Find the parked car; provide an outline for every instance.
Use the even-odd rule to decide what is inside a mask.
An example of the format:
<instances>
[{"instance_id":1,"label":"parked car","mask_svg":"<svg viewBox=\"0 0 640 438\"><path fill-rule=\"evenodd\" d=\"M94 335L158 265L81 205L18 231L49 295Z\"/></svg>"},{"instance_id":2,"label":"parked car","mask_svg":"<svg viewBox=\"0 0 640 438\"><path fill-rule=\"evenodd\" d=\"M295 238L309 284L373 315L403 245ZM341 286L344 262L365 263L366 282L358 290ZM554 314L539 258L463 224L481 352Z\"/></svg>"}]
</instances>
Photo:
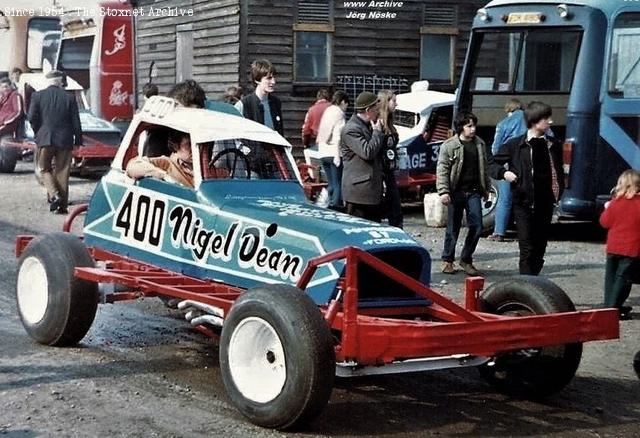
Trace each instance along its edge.
<instances>
[{"instance_id":1,"label":"parked car","mask_svg":"<svg viewBox=\"0 0 640 438\"><path fill-rule=\"evenodd\" d=\"M89 109L84 91L80 85L68 76L66 91L74 96L78 105L81 125L83 132L83 145L74 147L73 151L71 173L78 175L94 175L106 171L117 151L122 136L117 127L111 123L94 115ZM12 137L3 137L0 142L0 172L12 173L19 158L33 159L38 150L34 140L35 134L25 116L22 125ZM25 108L28 108L32 94L47 87L48 82L44 75L39 73L28 73L22 75L19 85L19 89L25 102ZM34 165L35 176L39 180L39 168ZM37 162L37 158L32 161Z\"/></svg>"},{"instance_id":2,"label":"parked car","mask_svg":"<svg viewBox=\"0 0 640 438\"><path fill-rule=\"evenodd\" d=\"M313 205L307 200L291 152L291 145L278 133L258 123L218 111L180 107L171 98L152 97L134 118L107 173L97 185L89 205L75 207L65 224L65 232L17 237L16 252L19 256L16 291L19 315L28 334L39 343L55 346L72 345L82 340L93 322L98 304L152 297L177 298L186 319L202 333L220 339L220 373L231 402L254 424L283 430L303 425L317 416L329 400L335 376L346 377L477 366L484 377L499 389L542 396L557 392L572 379L580 361L583 342L618 337L618 312L614 309L578 311L560 288L542 277L522 277L492 285L484 291L482 277L467 280L464 306L455 303L429 288L431 261L427 250L404 231ZM193 160L194 187L148 177L134 181L125 174L126 165L136 156L169 155L167 139L177 133L189 135ZM69 233L74 220L84 213L83 239Z\"/></svg>"}]
</instances>

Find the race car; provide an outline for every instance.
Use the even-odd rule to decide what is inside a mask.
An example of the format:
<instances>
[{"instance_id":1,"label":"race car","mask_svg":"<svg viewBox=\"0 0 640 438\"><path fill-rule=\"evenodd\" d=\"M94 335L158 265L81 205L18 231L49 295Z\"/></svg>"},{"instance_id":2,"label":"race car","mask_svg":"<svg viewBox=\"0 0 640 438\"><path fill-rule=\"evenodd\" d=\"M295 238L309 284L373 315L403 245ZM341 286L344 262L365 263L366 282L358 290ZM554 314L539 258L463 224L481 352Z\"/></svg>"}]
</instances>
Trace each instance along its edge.
<instances>
[{"instance_id":1,"label":"race car","mask_svg":"<svg viewBox=\"0 0 640 438\"><path fill-rule=\"evenodd\" d=\"M72 154L71 174L84 176L99 174L109 169L110 164L117 151L122 136L118 128L111 123L94 115L89 108L85 92L79 84L71 78L67 77L66 92L74 96L78 105L81 126L83 133L83 146L74 146ZM6 136L0 139L0 172L9 173L14 171L18 159L32 160L37 164L37 147L34 140L35 136L30 124L25 118L17 132L12 136ZM18 86L27 108L30 102L30 96L36 91L42 90L48 86L48 82L42 73L26 73L21 76ZM40 180L39 170L38 166L34 165L34 171L37 179Z\"/></svg>"},{"instance_id":2,"label":"race car","mask_svg":"<svg viewBox=\"0 0 640 438\"><path fill-rule=\"evenodd\" d=\"M549 396L570 382L580 362L583 341L618 338L618 315L615 309L577 311L561 288L542 278L522 277L483 288L482 277L467 280L464 307L429 288L431 262L427 250L404 231L313 205L307 200L291 152L291 145L278 133L258 123L225 112L181 107L172 99L155 96L135 116L106 175L98 183L89 205L75 207L67 219L63 232L38 236L19 236L16 243L18 262L16 292L19 314L26 332L39 343L55 346L72 345L82 340L93 322L98 304L150 297L176 299L187 320L202 333L220 340L220 371L229 398L242 414L257 425L279 429L299 428L317 416L329 400L335 376L345 377L477 366L488 381L502 390ZM189 136L193 161L193 187L155 178L130 179L126 173L127 163L139 156L151 158L169 155L168 140L176 135ZM84 213L83 240L69 232L74 221Z\"/></svg>"}]
</instances>

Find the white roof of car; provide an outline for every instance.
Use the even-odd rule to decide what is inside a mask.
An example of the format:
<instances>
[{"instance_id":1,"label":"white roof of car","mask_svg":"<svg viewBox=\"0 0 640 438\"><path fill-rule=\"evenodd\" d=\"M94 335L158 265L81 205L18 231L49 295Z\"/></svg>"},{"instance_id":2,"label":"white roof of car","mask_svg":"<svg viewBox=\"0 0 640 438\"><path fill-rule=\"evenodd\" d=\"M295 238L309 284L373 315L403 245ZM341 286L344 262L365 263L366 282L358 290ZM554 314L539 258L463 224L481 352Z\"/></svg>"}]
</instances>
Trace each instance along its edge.
<instances>
[{"instance_id":1,"label":"white roof of car","mask_svg":"<svg viewBox=\"0 0 640 438\"><path fill-rule=\"evenodd\" d=\"M134 116L134 123L137 120L169 127L190 134L193 142L198 143L234 139L244 139L265 142L291 148L290 143L277 132L261 124L239 116L216 111L196 108L186 108L181 106L173 99L161 96L153 96L145 104L142 110Z\"/></svg>"},{"instance_id":2,"label":"white roof of car","mask_svg":"<svg viewBox=\"0 0 640 438\"><path fill-rule=\"evenodd\" d=\"M445 105L453 104L455 100L455 96L454 94L428 90L429 91L422 91L399 94L396 97L397 105L397 109L410 112L421 113L433 107L437 107Z\"/></svg>"}]
</instances>

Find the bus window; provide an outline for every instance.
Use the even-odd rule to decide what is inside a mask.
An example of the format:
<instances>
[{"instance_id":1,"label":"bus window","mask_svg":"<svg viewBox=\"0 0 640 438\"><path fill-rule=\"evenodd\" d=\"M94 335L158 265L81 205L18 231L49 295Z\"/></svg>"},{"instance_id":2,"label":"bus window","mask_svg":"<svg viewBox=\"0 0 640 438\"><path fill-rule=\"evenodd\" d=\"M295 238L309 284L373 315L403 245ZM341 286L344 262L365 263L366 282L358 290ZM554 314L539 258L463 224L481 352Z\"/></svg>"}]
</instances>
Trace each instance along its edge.
<instances>
[{"instance_id":1,"label":"bus window","mask_svg":"<svg viewBox=\"0 0 640 438\"><path fill-rule=\"evenodd\" d=\"M87 36L70 39L66 39L62 41L58 64L59 69L66 70L88 70L90 65L91 53L92 52L94 36Z\"/></svg>"},{"instance_id":2,"label":"bus window","mask_svg":"<svg viewBox=\"0 0 640 438\"><path fill-rule=\"evenodd\" d=\"M59 38L60 32L60 24L58 18L33 18L28 22L27 45L27 65L29 69L38 70L42 68L43 55L45 50L45 44L51 45L51 36L45 43L45 37L48 37L52 32L57 33L57 38Z\"/></svg>"},{"instance_id":3,"label":"bus window","mask_svg":"<svg viewBox=\"0 0 640 438\"><path fill-rule=\"evenodd\" d=\"M571 87L581 38L581 31L565 31L536 30L484 33L478 54L478 58L470 85L472 90L478 92L506 93L521 92L559 92L568 93Z\"/></svg>"},{"instance_id":4,"label":"bus window","mask_svg":"<svg viewBox=\"0 0 640 438\"><path fill-rule=\"evenodd\" d=\"M53 67L59 46L61 37L61 31L49 31L44 34L42 48L42 56L43 68L46 61L50 67Z\"/></svg>"},{"instance_id":5,"label":"bus window","mask_svg":"<svg viewBox=\"0 0 640 438\"><path fill-rule=\"evenodd\" d=\"M626 98L640 98L640 56L638 49L640 42L640 13L623 13L615 20L612 36L612 44L609 71L610 75L609 88L609 93L616 96Z\"/></svg>"}]
</instances>

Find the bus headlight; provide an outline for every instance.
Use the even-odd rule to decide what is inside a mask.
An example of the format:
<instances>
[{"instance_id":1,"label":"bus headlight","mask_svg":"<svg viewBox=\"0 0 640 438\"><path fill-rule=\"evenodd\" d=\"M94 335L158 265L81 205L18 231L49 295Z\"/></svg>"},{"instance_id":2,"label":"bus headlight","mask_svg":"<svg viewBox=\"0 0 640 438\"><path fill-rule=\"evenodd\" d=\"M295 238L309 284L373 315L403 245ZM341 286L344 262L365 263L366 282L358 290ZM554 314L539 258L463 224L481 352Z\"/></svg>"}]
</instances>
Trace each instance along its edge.
<instances>
[{"instance_id":1,"label":"bus headlight","mask_svg":"<svg viewBox=\"0 0 640 438\"><path fill-rule=\"evenodd\" d=\"M563 19L568 20L570 17L569 9L567 5L565 4L559 4L557 7L557 12L559 16Z\"/></svg>"},{"instance_id":2,"label":"bus headlight","mask_svg":"<svg viewBox=\"0 0 640 438\"><path fill-rule=\"evenodd\" d=\"M485 22L485 23L490 21L491 19L490 15L489 17L488 11L484 8L480 8L482 9L478 9L476 16L482 21Z\"/></svg>"}]
</instances>

